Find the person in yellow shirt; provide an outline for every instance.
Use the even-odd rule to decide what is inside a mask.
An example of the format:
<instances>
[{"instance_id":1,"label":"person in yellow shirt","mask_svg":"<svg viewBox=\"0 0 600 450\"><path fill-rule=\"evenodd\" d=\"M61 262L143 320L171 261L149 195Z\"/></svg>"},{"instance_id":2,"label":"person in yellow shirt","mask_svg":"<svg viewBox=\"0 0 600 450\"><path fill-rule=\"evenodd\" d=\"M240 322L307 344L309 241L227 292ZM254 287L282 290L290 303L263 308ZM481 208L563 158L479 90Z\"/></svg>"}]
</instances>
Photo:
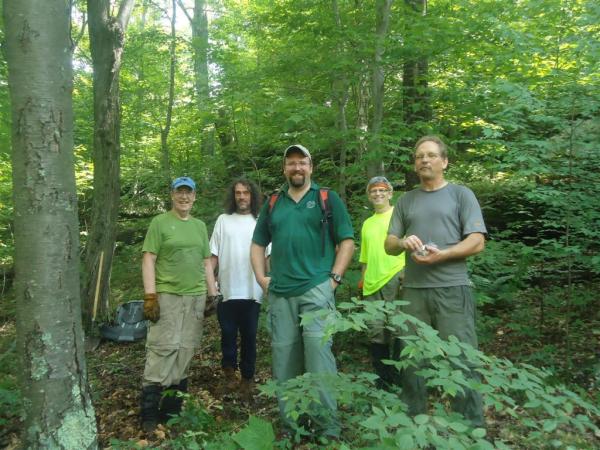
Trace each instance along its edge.
<instances>
[{"instance_id":1,"label":"person in yellow shirt","mask_svg":"<svg viewBox=\"0 0 600 450\"><path fill-rule=\"evenodd\" d=\"M362 275L359 285L365 300L380 300L389 301L400 300L405 259L405 255L391 256L385 253L384 244L393 210L391 203L393 188L390 182L384 176L375 176L368 182L366 191L368 198L374 209L374 214L363 222L361 233L361 241L359 261L362 267ZM400 343L386 326L388 321L384 318L369 323L370 354L374 370L379 377L377 384L378 388L388 388L398 380L398 371L392 366L384 364L381 360L390 359L395 354L394 347Z\"/></svg>"}]
</instances>

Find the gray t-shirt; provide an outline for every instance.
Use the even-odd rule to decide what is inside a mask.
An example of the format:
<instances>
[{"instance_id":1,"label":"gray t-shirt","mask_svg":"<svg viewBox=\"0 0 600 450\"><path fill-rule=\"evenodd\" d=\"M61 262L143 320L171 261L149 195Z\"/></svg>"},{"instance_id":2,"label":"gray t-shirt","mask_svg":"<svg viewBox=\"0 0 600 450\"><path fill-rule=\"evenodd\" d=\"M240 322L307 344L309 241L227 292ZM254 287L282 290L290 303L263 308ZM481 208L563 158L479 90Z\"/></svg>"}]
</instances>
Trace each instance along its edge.
<instances>
[{"instance_id":1,"label":"gray t-shirt","mask_svg":"<svg viewBox=\"0 0 600 450\"><path fill-rule=\"evenodd\" d=\"M473 192L467 187L450 183L434 192L417 189L408 192L398 200L390 222L388 233L401 238L411 235L417 235L424 244L434 243L442 250L458 243L468 235L475 232L487 234L479 204ZM467 272L466 259L455 259L432 265L423 265L415 263L408 250L403 287L419 288L442 287L468 285L469 281Z\"/></svg>"}]
</instances>

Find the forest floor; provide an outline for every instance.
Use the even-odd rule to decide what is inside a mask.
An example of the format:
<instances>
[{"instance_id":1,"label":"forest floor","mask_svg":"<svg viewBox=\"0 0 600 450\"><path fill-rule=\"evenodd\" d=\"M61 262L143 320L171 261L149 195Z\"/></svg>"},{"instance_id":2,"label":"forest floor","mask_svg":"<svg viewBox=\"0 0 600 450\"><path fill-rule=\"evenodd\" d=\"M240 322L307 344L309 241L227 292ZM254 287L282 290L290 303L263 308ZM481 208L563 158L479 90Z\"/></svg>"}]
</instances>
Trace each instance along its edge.
<instances>
[{"instance_id":1,"label":"forest floor","mask_svg":"<svg viewBox=\"0 0 600 450\"><path fill-rule=\"evenodd\" d=\"M97 418L100 449L162 448L187 448L171 446L172 440L181 432L176 426L161 426L153 433L144 435L139 426L139 404L141 377L143 372L145 350L143 341L132 343L117 343L104 340L97 349L87 353L88 374ZM277 433L278 414L275 400L257 392L252 403L245 403L236 393L228 392L220 371L220 342L219 327L214 315L205 321L205 331L201 350L192 362L189 380L189 395L212 417L210 426L212 433L227 432L234 434L244 426L250 415L260 417L274 424ZM340 340L333 347L341 371L356 372L370 369L366 341L361 334L355 333ZM488 438L499 439L512 444L512 448L525 448L518 445L515 423L510 417L488 410L486 415ZM255 381L259 385L270 379L270 347L267 333L262 326L259 333L257 371ZM3 425L4 431L0 432L0 448L15 449L20 448L18 435L20 422L15 416ZM509 334L485 349L489 352L503 353L508 346L515 345ZM592 436L576 438L579 444L570 448L598 448L599 441ZM299 445L280 448L310 449L335 447L323 447L309 440ZM5 323L2 329L5 338L9 326Z\"/></svg>"},{"instance_id":2,"label":"forest floor","mask_svg":"<svg viewBox=\"0 0 600 450\"><path fill-rule=\"evenodd\" d=\"M141 382L144 365L145 350L143 341L131 343L119 343L103 340L97 349L90 351L86 354L91 391L97 419L100 448L144 448L169 447L169 440L176 437L179 429L161 425L154 433L146 434L140 430L139 409ZM274 424L277 432L278 412L275 400L256 391L252 403L244 402L237 393L228 391L220 367L220 330L215 315L206 319L201 351L192 360L189 378L189 393L214 419L212 432L227 431L233 434L241 429L251 415L263 418ZM356 372L364 370L370 371L366 340L357 333L353 339L345 339L333 347L340 371ZM257 386L271 379L269 338L263 326L259 332L257 370L255 378ZM0 437L0 448L19 449L18 421L15 416ZM501 424L499 418L488 415L488 433L498 436ZM315 443L307 442L293 447L297 449L324 448Z\"/></svg>"},{"instance_id":3,"label":"forest floor","mask_svg":"<svg viewBox=\"0 0 600 450\"><path fill-rule=\"evenodd\" d=\"M102 341L98 348L86 354L91 391L97 418L100 448L126 449L139 448L188 448L172 445L180 430L175 426L160 426L157 431L148 435L141 432L139 425L139 401L145 353L143 341L128 344ZM275 400L257 392L252 403L245 403L238 395L227 391L220 369L220 332L216 317L212 316L206 319L201 350L192 362L189 380L189 399L193 399L210 417L209 431L215 434L225 432L234 434L246 424L250 415L260 417L273 424L276 434L278 430L278 412ZM561 355L565 350L560 344L558 328L549 323L546 329L545 342L557 341L546 350L540 347L539 336L526 338L522 330L516 330L514 322L515 310L494 310L484 307L480 322L480 333L483 351L487 354L532 362L532 355L540 354L540 365L548 365L548 361L561 361ZM14 298L9 295L3 298L0 305L0 448L15 449L20 448L19 437L21 422L18 414L20 399L15 393L18 357L15 348ZM597 333L600 318L597 311L593 314L581 315L576 328L581 334L576 334L574 327L571 348L577 373L572 373L568 382L591 402L600 402ZM114 306L122 302L139 298L141 286L138 263L139 248L132 246L123 248L116 260L111 282ZM356 332L349 332L335 338L334 351L340 371L352 373L371 370L368 354L366 335ZM519 434L524 429L508 415L488 410L486 416L488 439L500 439L513 448L523 448ZM256 382L257 386L271 379L269 338L264 325L265 314L262 310L259 331ZM575 435L570 437L571 448L600 448L599 436ZM534 326L536 319L532 314L534 301L523 298L520 304L524 312L517 311L523 326ZM309 440L292 448L303 449L325 448ZM347 297L352 293L341 293Z\"/></svg>"},{"instance_id":4,"label":"forest floor","mask_svg":"<svg viewBox=\"0 0 600 450\"><path fill-rule=\"evenodd\" d=\"M140 430L139 417L140 390L145 356L144 342L125 344L103 341L99 348L88 356L90 378L98 420L99 439L101 448L110 447L111 440L130 441L142 446L157 446L173 437L171 428L161 425L155 433L145 434ZM250 414L271 420L277 417L274 400L256 394L251 404L244 402L237 393L228 391L220 366L220 333L218 323L214 315L205 320L205 327L201 350L192 360L189 377L189 394L213 417L215 430L228 430L234 433L247 421ZM258 343L259 356L255 380L258 385L270 379L269 353L270 349L265 334L260 332Z\"/></svg>"}]
</instances>

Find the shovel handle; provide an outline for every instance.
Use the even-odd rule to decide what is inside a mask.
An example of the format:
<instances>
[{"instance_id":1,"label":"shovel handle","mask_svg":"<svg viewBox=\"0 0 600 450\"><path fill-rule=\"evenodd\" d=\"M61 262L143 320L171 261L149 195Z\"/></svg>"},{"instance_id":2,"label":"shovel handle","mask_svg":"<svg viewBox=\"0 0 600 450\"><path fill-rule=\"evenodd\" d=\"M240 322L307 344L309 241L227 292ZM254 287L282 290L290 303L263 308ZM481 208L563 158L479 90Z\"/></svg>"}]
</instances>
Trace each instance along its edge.
<instances>
[{"instance_id":1,"label":"shovel handle","mask_svg":"<svg viewBox=\"0 0 600 450\"><path fill-rule=\"evenodd\" d=\"M94 300L92 322L95 322L96 318L97 310L97 306L99 298L100 287L102 275L103 262L104 256L104 251L101 251L97 275Z\"/></svg>"}]
</instances>

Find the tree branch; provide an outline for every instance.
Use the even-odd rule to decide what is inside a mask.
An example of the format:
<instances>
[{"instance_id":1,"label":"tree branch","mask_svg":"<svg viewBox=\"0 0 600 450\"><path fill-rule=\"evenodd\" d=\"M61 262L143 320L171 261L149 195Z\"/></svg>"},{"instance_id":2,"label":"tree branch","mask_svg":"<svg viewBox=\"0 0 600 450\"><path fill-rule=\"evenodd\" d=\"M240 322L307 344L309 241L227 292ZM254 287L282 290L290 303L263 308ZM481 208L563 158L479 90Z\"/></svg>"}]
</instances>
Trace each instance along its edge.
<instances>
[{"instance_id":1,"label":"tree branch","mask_svg":"<svg viewBox=\"0 0 600 450\"><path fill-rule=\"evenodd\" d=\"M126 28L134 6L134 0L122 0L117 17L117 21L123 33Z\"/></svg>"},{"instance_id":2,"label":"tree branch","mask_svg":"<svg viewBox=\"0 0 600 450\"><path fill-rule=\"evenodd\" d=\"M87 25L87 16L85 13L83 16L83 21L80 32L73 42L72 40L72 49L73 51L78 47L79 43L83 37L84 36Z\"/></svg>"},{"instance_id":3,"label":"tree branch","mask_svg":"<svg viewBox=\"0 0 600 450\"><path fill-rule=\"evenodd\" d=\"M189 14L182 1L183 0L177 0L177 3L184 13L188 19L191 25L193 22L194 18Z\"/></svg>"}]
</instances>

